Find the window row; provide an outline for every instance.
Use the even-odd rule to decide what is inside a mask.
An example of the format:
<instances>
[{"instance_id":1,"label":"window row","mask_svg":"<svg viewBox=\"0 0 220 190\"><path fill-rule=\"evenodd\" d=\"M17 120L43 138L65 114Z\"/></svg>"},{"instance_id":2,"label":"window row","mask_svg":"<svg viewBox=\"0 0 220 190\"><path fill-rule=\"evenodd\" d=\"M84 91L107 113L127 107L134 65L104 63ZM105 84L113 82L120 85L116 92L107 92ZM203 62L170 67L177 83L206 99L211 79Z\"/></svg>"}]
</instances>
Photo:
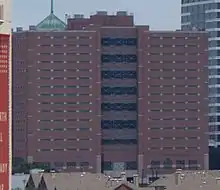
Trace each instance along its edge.
<instances>
[{"instance_id":1,"label":"window row","mask_svg":"<svg viewBox=\"0 0 220 190\"><path fill-rule=\"evenodd\" d=\"M171 137L150 137L147 139L151 141L152 140L198 140L201 138L199 137L192 136L184 137L173 137L169 136Z\"/></svg>"},{"instance_id":2,"label":"window row","mask_svg":"<svg viewBox=\"0 0 220 190\"><path fill-rule=\"evenodd\" d=\"M209 97L209 103L213 104L218 103L220 103L220 97Z\"/></svg>"},{"instance_id":3,"label":"window row","mask_svg":"<svg viewBox=\"0 0 220 190\"><path fill-rule=\"evenodd\" d=\"M220 75L220 69L218 68L214 69L209 69L208 71L210 76L211 75Z\"/></svg>"},{"instance_id":4,"label":"window row","mask_svg":"<svg viewBox=\"0 0 220 190\"><path fill-rule=\"evenodd\" d=\"M45 148L41 149L37 149L38 152L47 152L51 151L49 152L62 151L92 151L92 148L75 148L69 147L71 148L55 148L51 149Z\"/></svg>"},{"instance_id":5,"label":"window row","mask_svg":"<svg viewBox=\"0 0 220 190\"><path fill-rule=\"evenodd\" d=\"M209 50L209 56L212 57L220 56L220 50Z\"/></svg>"},{"instance_id":6,"label":"window row","mask_svg":"<svg viewBox=\"0 0 220 190\"><path fill-rule=\"evenodd\" d=\"M204 2L208 0L181 0L181 4L195 3L198 2Z\"/></svg>"},{"instance_id":7,"label":"window row","mask_svg":"<svg viewBox=\"0 0 220 190\"><path fill-rule=\"evenodd\" d=\"M56 69L45 68L41 69L37 69L38 72L92 72L92 69Z\"/></svg>"},{"instance_id":8,"label":"window row","mask_svg":"<svg viewBox=\"0 0 220 190\"><path fill-rule=\"evenodd\" d=\"M186 77L182 76L168 76L170 77L166 76L168 77L164 76L165 77L161 76L149 76L148 79L151 80L149 79L164 80L199 80L200 78L201 77L194 76L190 76Z\"/></svg>"},{"instance_id":9,"label":"window row","mask_svg":"<svg viewBox=\"0 0 220 190\"><path fill-rule=\"evenodd\" d=\"M48 98L48 96L53 97L71 97L86 96L92 96L92 94L84 93L78 94L80 93L40 93L42 94L38 94L38 96L45 96L43 97L47 96Z\"/></svg>"},{"instance_id":10,"label":"window row","mask_svg":"<svg viewBox=\"0 0 220 190\"><path fill-rule=\"evenodd\" d=\"M200 127L196 126L153 126L150 128L147 129L150 130L154 131L161 130L181 130L186 131L191 130L189 131L194 130L200 130Z\"/></svg>"},{"instance_id":11,"label":"window row","mask_svg":"<svg viewBox=\"0 0 220 190\"><path fill-rule=\"evenodd\" d=\"M201 54L197 52L191 53L193 52L186 52L182 53L170 51L169 53L167 52L161 52L157 51L159 52L149 52L148 55L151 56L172 56L170 55L175 56L186 56L190 55L195 56L195 55L199 56Z\"/></svg>"},{"instance_id":12,"label":"window row","mask_svg":"<svg viewBox=\"0 0 220 190\"><path fill-rule=\"evenodd\" d=\"M71 167L75 167L79 169L82 167L86 167L90 166L91 167L89 163L90 162L77 162L71 161L73 162L67 162L65 163L61 161L56 161L58 162L51 163L35 162L34 161L33 166L37 168L50 169L53 167L51 166L58 167L66 167L70 168Z\"/></svg>"},{"instance_id":13,"label":"window row","mask_svg":"<svg viewBox=\"0 0 220 190\"><path fill-rule=\"evenodd\" d=\"M82 102L76 101L78 102L38 102L38 104L47 105L85 105L92 104L92 102L88 101Z\"/></svg>"},{"instance_id":14,"label":"window row","mask_svg":"<svg viewBox=\"0 0 220 190\"><path fill-rule=\"evenodd\" d=\"M102 95L136 95L137 93L137 88L135 87L102 87L101 90Z\"/></svg>"},{"instance_id":15,"label":"window row","mask_svg":"<svg viewBox=\"0 0 220 190\"><path fill-rule=\"evenodd\" d=\"M55 142L53 141L58 142L65 141L63 142L68 141L72 141L70 142L75 141L90 141L93 139L89 138L69 138L65 139L59 138L52 139L54 138L45 138L41 139L38 139L38 141L45 141L49 142L50 141Z\"/></svg>"},{"instance_id":16,"label":"window row","mask_svg":"<svg viewBox=\"0 0 220 190\"><path fill-rule=\"evenodd\" d=\"M50 56L92 56L92 55L91 51L90 53L88 52L76 52L78 53L74 52L66 52L68 53L64 52L57 52L53 53L49 52L40 52L42 53L38 53L37 55Z\"/></svg>"},{"instance_id":17,"label":"window row","mask_svg":"<svg viewBox=\"0 0 220 190\"><path fill-rule=\"evenodd\" d=\"M90 109L83 109L71 110L67 110L61 109L57 110L45 109L41 109L43 110L39 110L38 112L45 113L88 113L93 111Z\"/></svg>"},{"instance_id":18,"label":"window row","mask_svg":"<svg viewBox=\"0 0 220 190\"><path fill-rule=\"evenodd\" d=\"M101 75L102 74L101 78L102 76L102 79L109 79L113 78L118 79L135 79L137 78L137 74L136 71L102 71Z\"/></svg>"},{"instance_id":19,"label":"window row","mask_svg":"<svg viewBox=\"0 0 220 190\"><path fill-rule=\"evenodd\" d=\"M117 169L119 164L120 166L120 170L137 170L138 166L137 162L135 161L129 161L124 163L120 163L120 164L109 161L105 161L107 162L102 162L102 166L103 170L107 171L111 171L115 169L117 170L116 167Z\"/></svg>"},{"instance_id":20,"label":"window row","mask_svg":"<svg viewBox=\"0 0 220 190\"><path fill-rule=\"evenodd\" d=\"M117 54L113 55L107 54L103 54L101 57L102 64L103 63L136 63L137 61L137 55L123 55Z\"/></svg>"},{"instance_id":21,"label":"window row","mask_svg":"<svg viewBox=\"0 0 220 190\"><path fill-rule=\"evenodd\" d=\"M162 147L157 146L153 146L149 148L148 149L148 150L155 151L166 150L170 150L170 151L174 150L178 150L183 151L189 150L193 151L191 150L197 151L201 149L200 147L196 146L187 146L189 147L183 146L165 146L165 145Z\"/></svg>"},{"instance_id":22,"label":"window row","mask_svg":"<svg viewBox=\"0 0 220 190\"><path fill-rule=\"evenodd\" d=\"M52 131L59 131L61 132L64 131L62 132L67 131L92 131L92 128L86 127L82 127L78 128L38 128L37 131L43 131L41 132Z\"/></svg>"},{"instance_id":23,"label":"window row","mask_svg":"<svg viewBox=\"0 0 220 190\"><path fill-rule=\"evenodd\" d=\"M210 135L210 140L214 140L215 141L220 142L220 135ZM220 130L219 129L219 131L220 131Z\"/></svg>"},{"instance_id":24,"label":"window row","mask_svg":"<svg viewBox=\"0 0 220 190\"><path fill-rule=\"evenodd\" d=\"M86 44L85 42L81 44L79 43L70 43L64 44L66 43L62 44L49 44L41 43L43 44L38 44L38 47L45 48L57 48L70 47L74 47L79 48L83 47L83 48L87 47L91 48L92 46L92 44L88 42Z\"/></svg>"},{"instance_id":25,"label":"window row","mask_svg":"<svg viewBox=\"0 0 220 190\"><path fill-rule=\"evenodd\" d=\"M181 109L182 108L178 109L172 109L168 108L166 109L154 108L156 109L151 109L147 111L150 112L200 112L200 109L195 108L191 109L183 109L185 108Z\"/></svg>"},{"instance_id":26,"label":"window row","mask_svg":"<svg viewBox=\"0 0 220 190\"><path fill-rule=\"evenodd\" d=\"M205 3L200 5L194 4L196 5L191 5L182 7L182 8L181 12L184 13L192 13L205 12L205 10L218 9L217 7L219 7L218 3L212 3L208 2L210 3ZM192 3L196 1L195 0L184 0L188 3ZM208 0L197 0L197 2L200 1L198 2L206 1Z\"/></svg>"},{"instance_id":27,"label":"window row","mask_svg":"<svg viewBox=\"0 0 220 190\"><path fill-rule=\"evenodd\" d=\"M174 118L176 117L172 117L160 118L163 116L159 117L151 117L147 120L156 121L198 121L201 119L197 117L187 117L189 118L185 117L180 117Z\"/></svg>"},{"instance_id":28,"label":"window row","mask_svg":"<svg viewBox=\"0 0 220 190\"><path fill-rule=\"evenodd\" d=\"M188 69L190 68L186 69L180 68L181 69L175 68L174 69L172 68L167 69L169 68L155 68L153 69L148 69L148 71L163 72L179 72L177 71L181 72L188 71L193 72L200 71L200 69L196 68L192 68Z\"/></svg>"},{"instance_id":29,"label":"window row","mask_svg":"<svg viewBox=\"0 0 220 190\"><path fill-rule=\"evenodd\" d=\"M220 37L220 31L209 31L209 37L211 38L216 37ZM218 17L213 17L216 18L220 18L220 12L213 12L208 14L218 14Z\"/></svg>"},{"instance_id":30,"label":"window row","mask_svg":"<svg viewBox=\"0 0 220 190\"><path fill-rule=\"evenodd\" d=\"M189 161L181 160L176 160L176 162L174 162L169 158L168 158L163 161L162 162L158 160L152 160L150 164L151 168L155 169L159 168L158 169L162 166L164 168L169 169L173 168L174 164L176 167L176 168L181 169L189 168L190 169L198 169L198 161L196 160L187 160Z\"/></svg>"},{"instance_id":31,"label":"window row","mask_svg":"<svg viewBox=\"0 0 220 190\"><path fill-rule=\"evenodd\" d=\"M147 103L149 104L200 104L200 101L151 101L149 102Z\"/></svg>"},{"instance_id":32,"label":"window row","mask_svg":"<svg viewBox=\"0 0 220 190\"><path fill-rule=\"evenodd\" d=\"M206 22L206 24L205 28L209 28L207 29L212 28L219 28L220 26L220 22L218 21L213 21L211 22Z\"/></svg>"},{"instance_id":33,"label":"window row","mask_svg":"<svg viewBox=\"0 0 220 190\"><path fill-rule=\"evenodd\" d=\"M220 92L220 88L219 88L213 87L215 88L209 88L209 95L214 94L219 94Z\"/></svg>"},{"instance_id":34,"label":"window row","mask_svg":"<svg viewBox=\"0 0 220 190\"><path fill-rule=\"evenodd\" d=\"M36 62L39 64L43 64L47 63L48 65L48 63L53 64L71 64L71 65L74 64L92 64L92 60L76 60L78 61L70 60L64 60L66 61L62 60L50 60L52 61L46 60L40 60ZM66 65L68 66L70 66L68 65Z\"/></svg>"},{"instance_id":35,"label":"window row","mask_svg":"<svg viewBox=\"0 0 220 190\"><path fill-rule=\"evenodd\" d=\"M209 116L209 122L220 122L220 116Z\"/></svg>"},{"instance_id":36,"label":"window row","mask_svg":"<svg viewBox=\"0 0 220 190\"><path fill-rule=\"evenodd\" d=\"M128 145L137 144L137 139L102 139L102 144L105 145L118 145L116 144L120 145L118 144L124 145Z\"/></svg>"},{"instance_id":37,"label":"window row","mask_svg":"<svg viewBox=\"0 0 220 190\"><path fill-rule=\"evenodd\" d=\"M42 85L37 87L41 88L92 88L92 86L90 85Z\"/></svg>"},{"instance_id":38,"label":"window row","mask_svg":"<svg viewBox=\"0 0 220 190\"><path fill-rule=\"evenodd\" d=\"M198 88L201 86L196 84L183 85L185 84L175 85L170 84L168 85L148 85L148 88Z\"/></svg>"},{"instance_id":39,"label":"window row","mask_svg":"<svg viewBox=\"0 0 220 190\"><path fill-rule=\"evenodd\" d=\"M137 39L135 38L102 38L101 42L102 46L136 46L137 44Z\"/></svg>"},{"instance_id":40,"label":"window row","mask_svg":"<svg viewBox=\"0 0 220 190\"><path fill-rule=\"evenodd\" d=\"M54 77L48 77L44 76L46 77L40 77L36 79L45 80L90 80L93 78L91 77L86 76L76 77L64 77L60 76Z\"/></svg>"},{"instance_id":41,"label":"window row","mask_svg":"<svg viewBox=\"0 0 220 190\"><path fill-rule=\"evenodd\" d=\"M170 93L172 92L168 93L155 92L153 93L148 93L148 96L162 96L166 95L173 96L200 96L200 93L197 92L193 93Z\"/></svg>"},{"instance_id":42,"label":"window row","mask_svg":"<svg viewBox=\"0 0 220 190\"><path fill-rule=\"evenodd\" d=\"M209 128L209 132L211 132L220 131L220 125L211 125ZM219 136L220 138L220 135Z\"/></svg>"},{"instance_id":43,"label":"window row","mask_svg":"<svg viewBox=\"0 0 220 190\"><path fill-rule=\"evenodd\" d=\"M209 41L209 47L219 47L220 45L220 40L213 40ZM220 36L219 35L219 37L220 37Z\"/></svg>"},{"instance_id":44,"label":"window row","mask_svg":"<svg viewBox=\"0 0 220 190\"><path fill-rule=\"evenodd\" d=\"M188 47L195 48L199 47L199 45L195 43L190 43L192 44L148 44L148 47L155 48L187 48Z\"/></svg>"},{"instance_id":45,"label":"window row","mask_svg":"<svg viewBox=\"0 0 220 190\"><path fill-rule=\"evenodd\" d=\"M101 124L102 129L133 129L137 128L137 121L135 120L103 120L102 119Z\"/></svg>"},{"instance_id":46,"label":"window row","mask_svg":"<svg viewBox=\"0 0 220 190\"><path fill-rule=\"evenodd\" d=\"M37 36L37 39L60 39L58 40L63 39L68 39L75 40L73 39L82 40L89 40L93 38L92 36L70 36L60 35L62 36L55 35L51 36L53 35L45 35L43 36Z\"/></svg>"},{"instance_id":47,"label":"window row","mask_svg":"<svg viewBox=\"0 0 220 190\"><path fill-rule=\"evenodd\" d=\"M61 123L66 122L90 122L93 120L90 118L80 118L70 119L67 118L63 119L56 119L52 120L46 119L38 120L38 122L46 123L51 122L63 122ZM68 130L71 130L71 128L68 128Z\"/></svg>"},{"instance_id":48,"label":"window row","mask_svg":"<svg viewBox=\"0 0 220 190\"><path fill-rule=\"evenodd\" d=\"M163 35L160 35L160 33L155 33L153 34L152 35L148 37L148 39L155 40L156 40L157 43L159 42L157 40L161 39L159 40L161 40L165 39L163 40L178 40L176 39L181 40L187 40L187 39L192 42L191 40L198 40L201 38L196 35L198 34L193 35L195 34L191 34L190 36L184 36L182 35L178 36L174 36L172 35L166 36L161 33ZM185 43L182 44L185 45Z\"/></svg>"},{"instance_id":49,"label":"window row","mask_svg":"<svg viewBox=\"0 0 220 190\"><path fill-rule=\"evenodd\" d=\"M102 111L136 111L137 109L137 104L135 103L102 103L101 107Z\"/></svg>"}]
</instances>

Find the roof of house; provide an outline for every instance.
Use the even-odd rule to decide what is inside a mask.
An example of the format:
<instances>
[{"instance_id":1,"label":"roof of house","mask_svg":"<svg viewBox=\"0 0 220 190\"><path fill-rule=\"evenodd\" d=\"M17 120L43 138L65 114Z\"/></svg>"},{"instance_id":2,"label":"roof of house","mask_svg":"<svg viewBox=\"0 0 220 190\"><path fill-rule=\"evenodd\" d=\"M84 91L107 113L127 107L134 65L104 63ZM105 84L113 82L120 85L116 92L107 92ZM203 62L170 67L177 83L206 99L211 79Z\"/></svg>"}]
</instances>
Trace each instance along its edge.
<instances>
[{"instance_id":1,"label":"roof of house","mask_svg":"<svg viewBox=\"0 0 220 190\"><path fill-rule=\"evenodd\" d=\"M164 186L168 189L166 190L186 190L184 189L191 190L197 190L220 189L220 183L218 184L217 180L220 176L220 171L180 171L178 179L178 183L176 183L176 173L169 175L167 175L159 179L150 185L151 187L160 186Z\"/></svg>"},{"instance_id":2,"label":"roof of house","mask_svg":"<svg viewBox=\"0 0 220 190\"><path fill-rule=\"evenodd\" d=\"M84 173L44 173L42 178L47 186L47 190L55 190L53 189L60 190L72 190L73 185L75 187L74 188L79 190L92 189L113 190L120 186L120 185L124 185L132 189L133 190L137 190L141 189L146 190L151 190L152 188L153 187L147 188L139 188L133 184L126 181L124 181L120 179L112 179L102 174Z\"/></svg>"},{"instance_id":3,"label":"roof of house","mask_svg":"<svg viewBox=\"0 0 220 190\"><path fill-rule=\"evenodd\" d=\"M31 176L33 180L35 187L37 187L39 185L41 178L43 174L41 173L33 173L35 174L31 174Z\"/></svg>"},{"instance_id":4,"label":"roof of house","mask_svg":"<svg viewBox=\"0 0 220 190\"><path fill-rule=\"evenodd\" d=\"M24 190L24 188L27 182L30 175L22 174L14 174L16 175L12 175L12 189L19 189Z\"/></svg>"}]
</instances>

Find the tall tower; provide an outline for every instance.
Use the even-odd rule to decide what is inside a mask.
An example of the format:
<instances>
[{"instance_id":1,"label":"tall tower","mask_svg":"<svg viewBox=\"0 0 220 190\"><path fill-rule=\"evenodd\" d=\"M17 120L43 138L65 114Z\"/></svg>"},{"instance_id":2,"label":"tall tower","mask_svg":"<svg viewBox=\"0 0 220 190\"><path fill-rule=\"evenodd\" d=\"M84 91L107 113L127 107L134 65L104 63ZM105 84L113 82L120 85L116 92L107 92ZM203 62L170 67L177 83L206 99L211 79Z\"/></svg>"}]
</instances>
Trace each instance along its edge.
<instances>
[{"instance_id":1,"label":"tall tower","mask_svg":"<svg viewBox=\"0 0 220 190\"><path fill-rule=\"evenodd\" d=\"M0 190L6 190L11 189L11 182L10 178L11 168L11 158L10 154L11 150L11 104L11 65L11 0L0 0L0 89L1 93L0 104Z\"/></svg>"},{"instance_id":2,"label":"tall tower","mask_svg":"<svg viewBox=\"0 0 220 190\"><path fill-rule=\"evenodd\" d=\"M209 45L208 49L209 53L209 96L209 132L210 130L209 145L212 146L220 146L220 8L220 0L182 0L181 15L181 22L182 30L204 30L209 32Z\"/></svg>"}]
</instances>

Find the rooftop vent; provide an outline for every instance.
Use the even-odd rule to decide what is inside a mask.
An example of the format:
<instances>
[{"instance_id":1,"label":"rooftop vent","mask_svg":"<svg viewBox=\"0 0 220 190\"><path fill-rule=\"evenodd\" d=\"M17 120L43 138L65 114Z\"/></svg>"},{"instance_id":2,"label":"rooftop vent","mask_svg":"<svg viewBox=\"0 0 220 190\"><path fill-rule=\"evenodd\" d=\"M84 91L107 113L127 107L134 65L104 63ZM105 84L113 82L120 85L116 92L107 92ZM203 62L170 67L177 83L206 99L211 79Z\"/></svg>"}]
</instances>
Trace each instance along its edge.
<instances>
[{"instance_id":1,"label":"rooftop vent","mask_svg":"<svg viewBox=\"0 0 220 190\"><path fill-rule=\"evenodd\" d=\"M133 181L136 186L139 187L139 178L138 174L134 174L133 177Z\"/></svg>"},{"instance_id":2,"label":"rooftop vent","mask_svg":"<svg viewBox=\"0 0 220 190\"><path fill-rule=\"evenodd\" d=\"M103 15L104 16L108 15L108 12L106 11L97 11L96 14L99 15Z\"/></svg>"},{"instance_id":3,"label":"rooftop vent","mask_svg":"<svg viewBox=\"0 0 220 190\"><path fill-rule=\"evenodd\" d=\"M216 178L216 181L217 185L220 185L220 178L218 178L220 177Z\"/></svg>"},{"instance_id":4,"label":"rooftop vent","mask_svg":"<svg viewBox=\"0 0 220 190\"><path fill-rule=\"evenodd\" d=\"M127 11L118 11L117 14L117 16L127 16L128 15Z\"/></svg>"},{"instance_id":5,"label":"rooftop vent","mask_svg":"<svg viewBox=\"0 0 220 190\"><path fill-rule=\"evenodd\" d=\"M127 180L126 175L126 173L125 172L121 172L121 178L124 182L125 181Z\"/></svg>"},{"instance_id":6,"label":"rooftop vent","mask_svg":"<svg viewBox=\"0 0 220 190\"><path fill-rule=\"evenodd\" d=\"M77 19L81 19L85 17L84 16L83 14L75 14L74 13L73 18Z\"/></svg>"},{"instance_id":7,"label":"rooftop vent","mask_svg":"<svg viewBox=\"0 0 220 190\"><path fill-rule=\"evenodd\" d=\"M23 30L23 28L21 27L17 27L16 30L16 32L22 32Z\"/></svg>"},{"instance_id":8,"label":"rooftop vent","mask_svg":"<svg viewBox=\"0 0 220 190\"><path fill-rule=\"evenodd\" d=\"M34 25L30 25L29 28L30 31L35 31L36 30L36 26Z\"/></svg>"}]
</instances>

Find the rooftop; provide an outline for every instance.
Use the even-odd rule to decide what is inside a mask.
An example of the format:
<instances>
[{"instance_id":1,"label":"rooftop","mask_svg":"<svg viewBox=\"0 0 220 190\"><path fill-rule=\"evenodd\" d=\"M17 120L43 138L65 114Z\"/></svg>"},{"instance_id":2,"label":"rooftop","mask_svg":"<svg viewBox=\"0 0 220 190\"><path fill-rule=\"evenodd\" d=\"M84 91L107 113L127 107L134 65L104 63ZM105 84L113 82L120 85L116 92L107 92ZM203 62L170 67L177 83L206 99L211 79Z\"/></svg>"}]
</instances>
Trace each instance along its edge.
<instances>
[{"instance_id":1,"label":"rooftop","mask_svg":"<svg viewBox=\"0 0 220 190\"><path fill-rule=\"evenodd\" d=\"M79 172L77 173L51 173L35 174L31 175L32 180L34 175L35 179L39 174L38 179L41 178L40 182L38 181L39 184L35 183L35 187L36 189L38 185L38 189L43 188L47 190L52 190L56 189L59 190L63 189L68 190L72 187L79 190L92 189L113 190L118 189L122 189L118 187L124 186L121 188L123 189L136 190L144 189L142 190L154 190L154 188L140 188L134 184L130 183L123 179L122 178L118 179L114 179L109 177L102 174L84 173Z\"/></svg>"},{"instance_id":2,"label":"rooftop","mask_svg":"<svg viewBox=\"0 0 220 190\"><path fill-rule=\"evenodd\" d=\"M49 15L36 26L36 30L39 31L64 31L66 28L66 23L64 22L60 19L54 14L54 5L53 7L54 3L53 0L51 0L51 10Z\"/></svg>"},{"instance_id":3,"label":"rooftop","mask_svg":"<svg viewBox=\"0 0 220 190\"><path fill-rule=\"evenodd\" d=\"M24 190L24 188L29 177L29 175L23 174L14 174L16 175L12 175L12 190L17 189Z\"/></svg>"},{"instance_id":4,"label":"rooftop","mask_svg":"<svg viewBox=\"0 0 220 190\"><path fill-rule=\"evenodd\" d=\"M220 171L184 171L180 170L175 173L170 175L167 175L159 179L150 185L152 187L166 187L167 190L209 190L220 189Z\"/></svg>"},{"instance_id":5,"label":"rooftop","mask_svg":"<svg viewBox=\"0 0 220 190\"><path fill-rule=\"evenodd\" d=\"M55 15L52 13L48 16L36 26L36 30L39 31L64 31L66 28L66 24Z\"/></svg>"}]
</instances>

